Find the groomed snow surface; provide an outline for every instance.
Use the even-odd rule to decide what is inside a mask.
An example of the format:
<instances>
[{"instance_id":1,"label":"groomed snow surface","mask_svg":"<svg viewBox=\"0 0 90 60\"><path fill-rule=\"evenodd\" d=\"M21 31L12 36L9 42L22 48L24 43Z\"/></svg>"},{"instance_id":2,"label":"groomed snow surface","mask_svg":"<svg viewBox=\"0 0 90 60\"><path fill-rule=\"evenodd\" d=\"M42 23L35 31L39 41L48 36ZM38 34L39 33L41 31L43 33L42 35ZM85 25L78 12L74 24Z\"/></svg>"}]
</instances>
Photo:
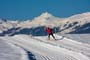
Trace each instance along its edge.
<instances>
[{"instance_id":1,"label":"groomed snow surface","mask_svg":"<svg viewBox=\"0 0 90 60\"><path fill-rule=\"evenodd\" d=\"M90 44L85 43L75 40L69 39L71 38L66 38L66 37L55 34L56 40L56 41L51 38L51 40L49 40L48 41L47 36L38 36L22 35L17 35L10 37L12 36L8 36L0 37L0 60L90 60Z\"/></svg>"}]
</instances>

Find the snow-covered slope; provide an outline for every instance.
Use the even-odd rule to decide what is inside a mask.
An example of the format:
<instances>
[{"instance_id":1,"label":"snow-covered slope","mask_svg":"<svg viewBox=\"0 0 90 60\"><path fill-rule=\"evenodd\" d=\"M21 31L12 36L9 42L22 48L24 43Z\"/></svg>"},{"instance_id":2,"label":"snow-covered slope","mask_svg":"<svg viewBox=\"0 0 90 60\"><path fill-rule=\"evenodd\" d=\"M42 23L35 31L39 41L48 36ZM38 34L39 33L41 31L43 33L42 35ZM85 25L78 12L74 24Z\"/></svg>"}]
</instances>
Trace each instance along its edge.
<instances>
[{"instance_id":1,"label":"snow-covered slope","mask_svg":"<svg viewBox=\"0 0 90 60\"><path fill-rule=\"evenodd\" d=\"M49 41L47 40L47 36L42 36L44 37L40 36L37 37L36 35L36 37L27 35L16 35L12 37L8 36L2 37L0 37L0 39L8 41L8 42L13 44L17 46L18 47L20 47L26 51L29 51L27 52L26 52L29 59L30 60L90 60L90 44L83 43L81 42L77 42L76 40L72 40L61 36L55 34L55 37L58 39L55 41L51 39L51 41ZM28 52L32 52L30 53L28 55ZM20 60L19 58L18 60Z\"/></svg>"},{"instance_id":2,"label":"snow-covered slope","mask_svg":"<svg viewBox=\"0 0 90 60\"><path fill-rule=\"evenodd\" d=\"M30 20L22 22L20 22L22 23L17 26L21 27L25 27L23 28L30 27L28 28L35 26L33 27L42 26L53 26L51 27L58 25L54 23L59 20L59 21L64 19L61 19L57 17L56 17L51 14L47 12L44 13L43 13L39 16L34 18L33 20L29 21Z\"/></svg>"},{"instance_id":3,"label":"snow-covered slope","mask_svg":"<svg viewBox=\"0 0 90 60\"><path fill-rule=\"evenodd\" d=\"M8 21L4 19L5 20L1 19L0 22L0 35L8 35L23 34L30 34L35 35L39 32L40 33L44 32L47 33L44 31L45 27L49 26L49 27L53 28L54 32L57 33L57 32L64 33L90 33L90 12L88 12L80 14L74 15L70 17L66 18L60 18L56 17L51 14L47 12L44 12L46 13L42 13L40 16L33 18L35 19L24 21L20 21L22 22L16 21ZM42 34L40 35L44 35L46 34Z\"/></svg>"},{"instance_id":4,"label":"snow-covered slope","mask_svg":"<svg viewBox=\"0 0 90 60\"><path fill-rule=\"evenodd\" d=\"M2 36L4 31L8 31L9 29L16 28L16 27L19 22L17 21L11 21L3 19L0 19L0 36L1 34Z\"/></svg>"},{"instance_id":5,"label":"snow-covered slope","mask_svg":"<svg viewBox=\"0 0 90 60\"><path fill-rule=\"evenodd\" d=\"M63 24L61 24L61 29L63 33L67 32L66 33L72 32L70 33L90 33L90 12L88 12L86 13L78 14L70 17L66 19L65 20Z\"/></svg>"},{"instance_id":6,"label":"snow-covered slope","mask_svg":"<svg viewBox=\"0 0 90 60\"><path fill-rule=\"evenodd\" d=\"M48 26L54 29L54 32L67 33L90 33L90 12L86 12L86 13L79 14L66 18L60 18L56 17L51 14L47 12L44 13L43 12L40 16L33 18L35 19L28 21L30 20L22 22L16 26L23 28L22 29L28 28L33 29L34 27L35 31L39 31L38 32L42 30L39 30L41 26L42 27L44 27L41 29L44 29L46 25L46 28Z\"/></svg>"},{"instance_id":7,"label":"snow-covered slope","mask_svg":"<svg viewBox=\"0 0 90 60\"><path fill-rule=\"evenodd\" d=\"M87 35L80 35L79 33L90 33L90 12L85 13L72 16L68 18L60 18L56 17L51 14L47 12L44 13L40 15L41 16L36 17L32 20L22 21L21 22L17 21L11 21L3 19L0 20L0 60L90 60L90 41L89 34ZM64 33L77 33L79 34L77 35L66 35L62 36L55 34L56 40L55 42L52 38L51 41L48 41L46 34L47 36L47 34L44 28L48 26L52 28L53 28L54 32L60 34L57 32ZM1 36L2 34L2 38ZM8 35L10 36L7 36Z\"/></svg>"},{"instance_id":8,"label":"snow-covered slope","mask_svg":"<svg viewBox=\"0 0 90 60\"><path fill-rule=\"evenodd\" d=\"M16 46L7 40L4 40L8 38L1 39L0 37L0 60L28 60L28 57L26 51L24 51L24 49L20 48L22 47Z\"/></svg>"}]
</instances>

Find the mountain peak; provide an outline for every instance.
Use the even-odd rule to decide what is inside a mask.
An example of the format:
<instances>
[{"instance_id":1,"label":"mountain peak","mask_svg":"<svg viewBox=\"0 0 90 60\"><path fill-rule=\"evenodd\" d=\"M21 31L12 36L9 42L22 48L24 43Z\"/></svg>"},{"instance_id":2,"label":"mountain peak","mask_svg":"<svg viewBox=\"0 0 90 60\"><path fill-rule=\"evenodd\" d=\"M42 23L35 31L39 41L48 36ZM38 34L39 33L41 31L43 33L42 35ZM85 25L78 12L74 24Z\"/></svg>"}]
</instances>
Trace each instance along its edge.
<instances>
[{"instance_id":1,"label":"mountain peak","mask_svg":"<svg viewBox=\"0 0 90 60\"><path fill-rule=\"evenodd\" d=\"M53 15L47 12L45 12L40 15L40 16L45 18L50 17L54 16Z\"/></svg>"}]
</instances>

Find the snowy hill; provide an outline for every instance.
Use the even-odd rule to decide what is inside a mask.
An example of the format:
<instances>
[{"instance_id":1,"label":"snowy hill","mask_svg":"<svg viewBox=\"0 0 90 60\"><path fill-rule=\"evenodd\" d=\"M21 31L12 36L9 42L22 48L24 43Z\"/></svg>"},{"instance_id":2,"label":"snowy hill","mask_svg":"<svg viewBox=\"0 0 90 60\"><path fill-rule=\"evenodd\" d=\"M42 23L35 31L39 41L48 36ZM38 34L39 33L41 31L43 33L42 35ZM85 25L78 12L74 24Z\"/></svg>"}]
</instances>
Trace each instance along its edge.
<instances>
[{"instance_id":1,"label":"snowy hill","mask_svg":"<svg viewBox=\"0 0 90 60\"><path fill-rule=\"evenodd\" d=\"M79 41L79 42L75 40L70 39L65 37L63 37L59 35L55 34L55 36L57 39L55 42L52 38L51 41L49 41L47 40L47 36L38 36L22 35L17 35L10 37L12 36L8 36L0 37L0 56L0 60L17 60L15 59L20 60L90 60L90 44L84 43L81 42L83 41ZM6 44L3 44L1 41L6 42ZM1 47L4 47L5 45L6 47L2 49ZM6 49L4 53L3 49ZM9 49L11 48L14 50ZM7 43L7 47L6 45ZM8 50L8 54L7 52ZM89 41L90 43L90 40Z\"/></svg>"},{"instance_id":2,"label":"snowy hill","mask_svg":"<svg viewBox=\"0 0 90 60\"><path fill-rule=\"evenodd\" d=\"M33 27L42 26L56 26L55 22L59 20L59 21L64 19L61 19L57 17L56 17L51 14L47 12L46 12L44 13L43 13L39 16L34 18L33 20L29 21L30 20L22 22L20 22L22 23L18 25L21 27L28 27L29 26L30 27L35 26ZM23 23L24 23L24 24L23 25Z\"/></svg>"},{"instance_id":3,"label":"snowy hill","mask_svg":"<svg viewBox=\"0 0 90 60\"><path fill-rule=\"evenodd\" d=\"M16 21L11 21L3 19L0 19L0 35L3 35L3 32L8 31L8 30L16 27L16 25L20 22Z\"/></svg>"},{"instance_id":4,"label":"snowy hill","mask_svg":"<svg viewBox=\"0 0 90 60\"><path fill-rule=\"evenodd\" d=\"M51 14L47 12L44 13L43 12L40 16L33 18L35 19L24 21L12 21L4 19L0 19L0 60L90 60L90 34L86 34L86 33L90 33L90 12L79 14L66 18L60 18L56 17ZM56 39L57 40L53 40L51 37L51 40L48 40L46 30L45 32L45 27L47 27L47 26L51 27L53 30L55 34L54 35ZM63 34L65 33L72 33L70 34Z\"/></svg>"},{"instance_id":5,"label":"snowy hill","mask_svg":"<svg viewBox=\"0 0 90 60\"><path fill-rule=\"evenodd\" d=\"M90 33L90 12L88 12L80 14L74 15L70 17L66 18L60 18L56 17L51 14L47 12L44 13L43 12L40 16L33 18L35 19L24 21L20 21L22 22L16 21L10 21L3 19L5 20L1 19L3 20L0 20L1 25L0 23L0 35L8 35L23 34L27 34L38 35L39 32L41 35L42 37L42 35L46 35L46 34L45 29L44 31L45 27L49 26L49 27L53 28L54 32L57 33L57 32L64 33L80 33L81 34L86 33ZM44 32L45 32L45 33L41 33Z\"/></svg>"},{"instance_id":6,"label":"snowy hill","mask_svg":"<svg viewBox=\"0 0 90 60\"><path fill-rule=\"evenodd\" d=\"M72 16L68 18L63 22L65 23L61 25L61 29L64 30L61 32L66 33L64 32L69 33L90 33L90 12L86 12L88 13L84 13Z\"/></svg>"},{"instance_id":7,"label":"snowy hill","mask_svg":"<svg viewBox=\"0 0 90 60\"><path fill-rule=\"evenodd\" d=\"M6 39L8 39L3 37L4 39L0 39L0 60L28 60L27 56L25 51L19 47L18 47L11 43L7 40L4 40Z\"/></svg>"}]
</instances>

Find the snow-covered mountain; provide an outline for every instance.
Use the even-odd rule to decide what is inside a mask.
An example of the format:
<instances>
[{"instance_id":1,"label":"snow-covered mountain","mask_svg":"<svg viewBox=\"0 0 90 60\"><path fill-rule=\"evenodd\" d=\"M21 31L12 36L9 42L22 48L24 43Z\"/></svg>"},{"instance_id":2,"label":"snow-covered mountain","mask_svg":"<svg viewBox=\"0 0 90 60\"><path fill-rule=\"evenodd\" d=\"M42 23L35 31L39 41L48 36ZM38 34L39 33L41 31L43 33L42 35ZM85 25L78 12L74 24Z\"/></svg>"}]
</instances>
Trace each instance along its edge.
<instances>
[{"instance_id":1,"label":"snow-covered mountain","mask_svg":"<svg viewBox=\"0 0 90 60\"><path fill-rule=\"evenodd\" d=\"M51 14L47 12L44 13L40 15L41 16L36 17L32 20L22 21L12 21L4 19L0 19L0 60L90 60L90 34L60 34L63 33L90 33L90 12L80 14L72 16L68 18L60 18L56 17ZM51 36L50 40L52 41L49 41L46 35L45 27L47 27L48 26L52 28L53 28L55 34L54 35L56 39L57 40L53 40Z\"/></svg>"},{"instance_id":2,"label":"snow-covered mountain","mask_svg":"<svg viewBox=\"0 0 90 60\"><path fill-rule=\"evenodd\" d=\"M35 26L33 27L42 26L56 26L55 22L59 20L59 21L64 19L61 19L57 17L56 17L51 14L47 12L46 12L44 13L43 13L39 16L34 18L34 19L30 21L30 20L22 22L20 22L22 23L18 25L21 25L18 27L30 27Z\"/></svg>"},{"instance_id":3,"label":"snow-covered mountain","mask_svg":"<svg viewBox=\"0 0 90 60\"><path fill-rule=\"evenodd\" d=\"M78 14L70 17L65 20L63 24L61 24L61 29L64 34L65 32L68 33L90 33L90 12L88 12L86 13Z\"/></svg>"},{"instance_id":4,"label":"snow-covered mountain","mask_svg":"<svg viewBox=\"0 0 90 60\"><path fill-rule=\"evenodd\" d=\"M0 19L0 35L1 33L1 36L4 31L8 31L8 30L13 28L17 26L16 25L20 22L16 21L11 21L4 19Z\"/></svg>"},{"instance_id":5,"label":"snow-covered mountain","mask_svg":"<svg viewBox=\"0 0 90 60\"><path fill-rule=\"evenodd\" d=\"M35 35L39 33L43 35L47 35L45 34L47 33L44 31L45 27L49 26L49 27L53 28L55 33L59 32L62 33L90 33L90 12L88 12L80 14L74 15L70 17L66 18L62 18L56 17L51 14L47 12L44 13L43 12L40 16L33 18L35 19L18 22L20 21L11 21L3 19L0 19L0 31L2 36L2 32L4 34L11 34L9 35L14 34L21 34L19 33L24 34L31 34ZM46 33L41 33L44 32Z\"/></svg>"}]
</instances>

